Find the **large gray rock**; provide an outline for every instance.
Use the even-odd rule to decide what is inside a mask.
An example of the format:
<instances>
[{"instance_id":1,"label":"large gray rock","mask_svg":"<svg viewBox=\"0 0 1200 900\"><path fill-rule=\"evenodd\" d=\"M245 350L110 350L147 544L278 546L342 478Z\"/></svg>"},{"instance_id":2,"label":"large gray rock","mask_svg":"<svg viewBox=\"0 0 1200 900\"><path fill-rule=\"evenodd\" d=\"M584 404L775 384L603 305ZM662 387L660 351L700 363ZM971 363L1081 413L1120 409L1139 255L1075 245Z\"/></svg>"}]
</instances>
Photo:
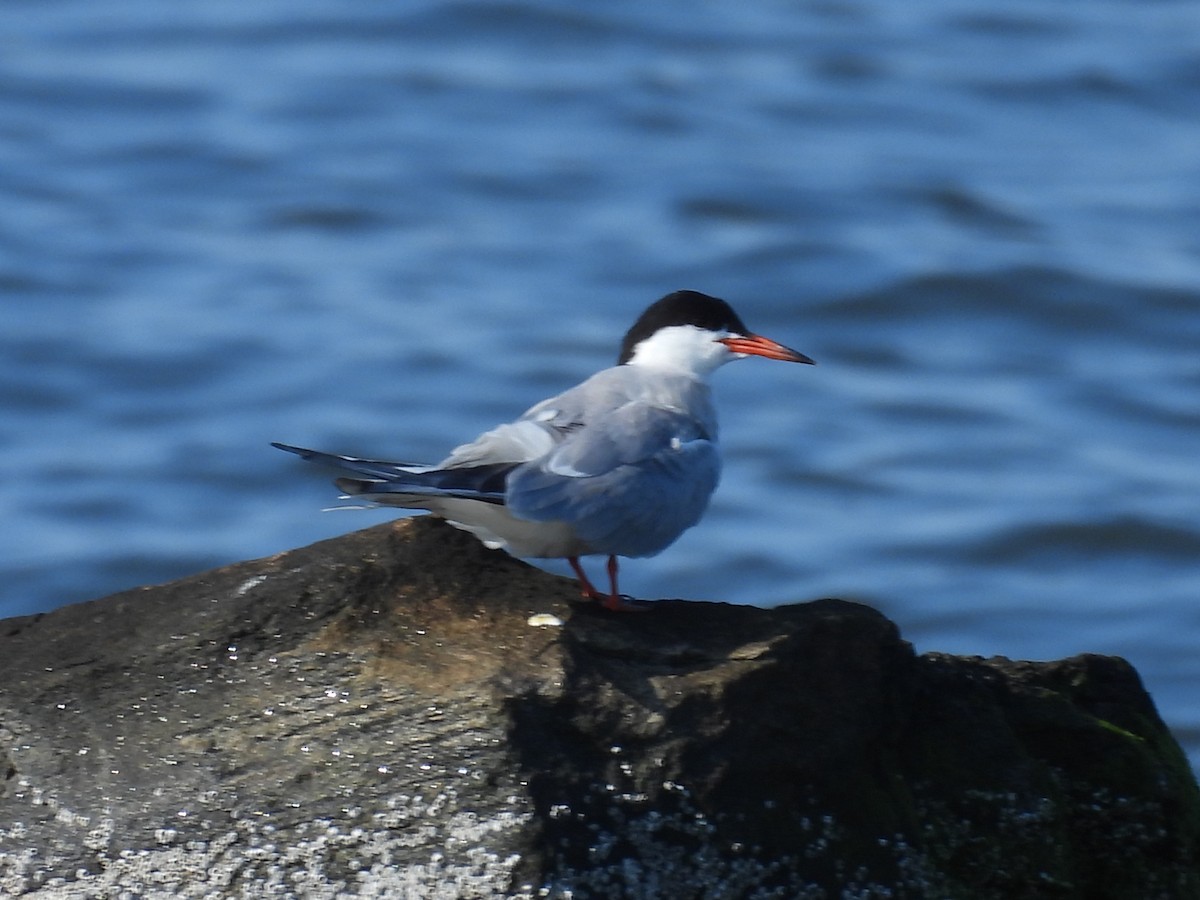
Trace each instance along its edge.
<instances>
[{"instance_id":1,"label":"large gray rock","mask_svg":"<svg viewBox=\"0 0 1200 900\"><path fill-rule=\"evenodd\" d=\"M699 602L661 602L651 613L615 615L575 602L573 584L520 564L433 520L421 519L372 528L299 550L0 625L0 895L38 897L641 897L1200 898L1200 800L1192 773L1131 668L1120 659L1086 656L1049 664L914 654L890 622L866 607L830 600L767 610Z\"/></svg>"}]
</instances>

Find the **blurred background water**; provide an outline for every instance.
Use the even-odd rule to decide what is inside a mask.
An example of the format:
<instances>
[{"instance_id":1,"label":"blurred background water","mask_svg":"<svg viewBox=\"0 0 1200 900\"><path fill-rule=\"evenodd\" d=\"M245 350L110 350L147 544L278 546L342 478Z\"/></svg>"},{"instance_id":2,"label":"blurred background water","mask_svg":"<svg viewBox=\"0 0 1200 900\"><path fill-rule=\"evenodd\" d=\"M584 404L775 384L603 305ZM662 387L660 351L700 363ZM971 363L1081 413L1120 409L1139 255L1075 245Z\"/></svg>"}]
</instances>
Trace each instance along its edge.
<instances>
[{"instance_id":1,"label":"blurred background water","mask_svg":"<svg viewBox=\"0 0 1200 900\"><path fill-rule=\"evenodd\" d=\"M1189 2L849 0L576 4L559 0L347 4L331 0L162 2L5 0L0 22L0 443L4 456L0 615L26 614L279 551L391 518L386 512L320 513L336 495L325 474L267 447L275 439L342 452L427 460L612 361L621 335L644 305L678 287L726 297L753 327L819 359L815 369L743 361L716 375L727 470L708 518L659 558L625 564L622 585L632 593L774 604L832 595L866 601L896 620L919 650L1051 659L1090 650L1131 659L1196 764L1200 755L1200 66L1200 6Z\"/></svg>"}]
</instances>

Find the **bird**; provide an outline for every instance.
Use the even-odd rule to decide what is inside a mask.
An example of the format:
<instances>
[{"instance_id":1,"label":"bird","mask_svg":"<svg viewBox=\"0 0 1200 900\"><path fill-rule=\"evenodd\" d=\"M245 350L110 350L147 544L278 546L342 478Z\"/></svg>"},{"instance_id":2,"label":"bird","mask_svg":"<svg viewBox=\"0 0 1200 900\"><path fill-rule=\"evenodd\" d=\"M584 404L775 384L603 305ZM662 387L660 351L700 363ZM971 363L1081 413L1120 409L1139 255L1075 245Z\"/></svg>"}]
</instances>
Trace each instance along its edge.
<instances>
[{"instance_id":1,"label":"bird","mask_svg":"<svg viewBox=\"0 0 1200 900\"><path fill-rule=\"evenodd\" d=\"M678 290L648 306L623 337L616 365L602 370L572 388L534 405L523 414L452 450L438 465L424 465L344 456L281 443L271 446L354 474L334 480L344 499L361 498L372 505L423 509L472 534L485 545L520 558L563 558L575 572L583 597L613 611L643 611L649 606L618 592L618 557L639 558L658 554L700 520L717 485L721 468L717 420L708 377L723 364L750 356L813 365L810 357L749 330L727 301L692 290ZM598 590L584 573L580 556L606 555L609 591Z\"/></svg>"}]
</instances>

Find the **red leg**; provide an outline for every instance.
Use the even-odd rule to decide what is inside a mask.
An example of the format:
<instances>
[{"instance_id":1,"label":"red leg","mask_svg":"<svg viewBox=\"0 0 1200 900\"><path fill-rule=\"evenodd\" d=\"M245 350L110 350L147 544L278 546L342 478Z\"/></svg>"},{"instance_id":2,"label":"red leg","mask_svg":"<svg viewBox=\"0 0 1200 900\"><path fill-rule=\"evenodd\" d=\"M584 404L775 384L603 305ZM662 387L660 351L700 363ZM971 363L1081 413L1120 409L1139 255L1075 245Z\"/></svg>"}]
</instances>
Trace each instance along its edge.
<instances>
[{"instance_id":1,"label":"red leg","mask_svg":"<svg viewBox=\"0 0 1200 900\"><path fill-rule=\"evenodd\" d=\"M600 602L606 609L617 612L644 612L651 608L651 604L646 604L620 595L618 587L618 561L616 556L609 556L607 566L611 589L610 593L606 594L597 590L587 577L577 557L568 557L567 560L575 573L580 584L582 597Z\"/></svg>"},{"instance_id":2,"label":"red leg","mask_svg":"<svg viewBox=\"0 0 1200 900\"><path fill-rule=\"evenodd\" d=\"M607 564L607 571L610 579L611 593L601 601L605 608L617 612L644 612L650 609L651 605L621 595L618 588L618 558L614 555L610 555Z\"/></svg>"},{"instance_id":3,"label":"red leg","mask_svg":"<svg viewBox=\"0 0 1200 900\"><path fill-rule=\"evenodd\" d=\"M607 571L610 582L610 594L603 602L605 607L612 610L616 610L620 608L622 604L621 596L618 587L618 558L614 555L609 555L607 563Z\"/></svg>"},{"instance_id":4,"label":"red leg","mask_svg":"<svg viewBox=\"0 0 1200 900\"><path fill-rule=\"evenodd\" d=\"M575 573L581 588L582 596L587 599L601 601L607 601L608 597L597 590L587 577L577 557L567 557L568 561Z\"/></svg>"}]
</instances>

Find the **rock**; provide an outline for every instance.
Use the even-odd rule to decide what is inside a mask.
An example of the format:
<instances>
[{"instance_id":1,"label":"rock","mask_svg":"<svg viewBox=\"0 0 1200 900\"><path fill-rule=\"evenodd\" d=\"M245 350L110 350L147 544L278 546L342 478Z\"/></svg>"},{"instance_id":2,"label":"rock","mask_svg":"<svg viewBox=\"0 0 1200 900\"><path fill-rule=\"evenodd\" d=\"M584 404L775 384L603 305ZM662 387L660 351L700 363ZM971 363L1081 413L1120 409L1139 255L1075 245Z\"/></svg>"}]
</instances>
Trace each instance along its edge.
<instances>
[{"instance_id":1,"label":"rock","mask_svg":"<svg viewBox=\"0 0 1200 900\"><path fill-rule=\"evenodd\" d=\"M664 600L651 613L615 615L575 602L574 585L495 552L429 518L372 528L302 549L0 625L0 894L35 897L640 897L1173 898L1200 897L1200 797L1191 771L1132 669L1119 659L1091 655L1045 664L914 653L891 622L864 606L832 600L768 609Z\"/></svg>"}]
</instances>

